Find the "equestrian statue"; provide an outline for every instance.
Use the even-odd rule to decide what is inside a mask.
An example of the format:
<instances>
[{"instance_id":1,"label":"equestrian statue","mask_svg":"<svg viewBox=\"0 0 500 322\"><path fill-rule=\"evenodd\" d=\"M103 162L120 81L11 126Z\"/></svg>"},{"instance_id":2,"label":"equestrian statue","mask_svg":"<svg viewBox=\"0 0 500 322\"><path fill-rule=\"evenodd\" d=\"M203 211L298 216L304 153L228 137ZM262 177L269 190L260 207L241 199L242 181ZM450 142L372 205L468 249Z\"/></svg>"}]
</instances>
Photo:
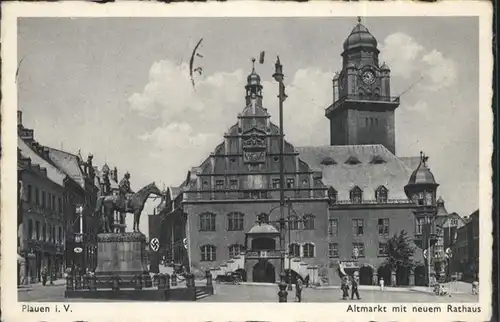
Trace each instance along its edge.
<instances>
[{"instance_id":1,"label":"equestrian statue","mask_svg":"<svg viewBox=\"0 0 500 322\"><path fill-rule=\"evenodd\" d=\"M151 194L162 196L162 192L160 190L155 184L155 182L149 184L135 193L131 190L130 183L130 175L127 171L119 184L119 195L100 196L97 200L97 203L94 215L100 215L102 223L102 231L108 233L113 232L114 216L115 211L119 213L122 219L127 213L134 213L133 232L140 232L139 227L140 217L146 201Z\"/></svg>"}]
</instances>

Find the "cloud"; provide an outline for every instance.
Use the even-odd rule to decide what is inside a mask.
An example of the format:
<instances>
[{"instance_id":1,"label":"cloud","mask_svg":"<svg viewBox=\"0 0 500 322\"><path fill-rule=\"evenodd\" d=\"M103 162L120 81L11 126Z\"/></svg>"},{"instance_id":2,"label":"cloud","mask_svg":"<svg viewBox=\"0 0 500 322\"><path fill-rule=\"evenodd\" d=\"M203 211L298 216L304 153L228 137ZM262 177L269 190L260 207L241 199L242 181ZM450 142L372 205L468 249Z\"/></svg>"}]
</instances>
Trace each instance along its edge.
<instances>
[{"instance_id":1,"label":"cloud","mask_svg":"<svg viewBox=\"0 0 500 322\"><path fill-rule=\"evenodd\" d=\"M423 80L418 85L422 90L429 91L438 91L444 88L447 88L455 84L458 74L456 63L452 60L446 57L436 49L429 50L414 40L411 36L398 32L390 35L386 37L380 47L382 60L386 60L389 65L393 77L401 77L405 79L416 81L420 78Z\"/></svg>"},{"instance_id":2,"label":"cloud","mask_svg":"<svg viewBox=\"0 0 500 322\"><path fill-rule=\"evenodd\" d=\"M419 112L425 112L428 108L428 103L425 101L421 100L417 100L414 104L409 104L411 105L404 106L405 110Z\"/></svg>"},{"instance_id":3,"label":"cloud","mask_svg":"<svg viewBox=\"0 0 500 322\"><path fill-rule=\"evenodd\" d=\"M245 90L246 78L242 69L231 72L216 72L196 79L196 91L192 87L187 65L180 65L164 60L153 64L149 73L149 80L142 92L133 94L129 99L130 108L146 118L159 118L162 125L138 136L141 141L152 146L151 157L162 160L162 168L171 182L172 176L183 179L188 168L198 165L223 140L223 134L229 127L237 122L237 114L242 111L245 105ZM297 71L286 86L287 99L284 105L284 127L287 139L294 145L322 145L328 143L328 121L324 115L324 109L332 102L331 73L322 71L318 68L305 68ZM272 122L278 124L277 83L264 81L263 85L264 105L271 115Z\"/></svg>"},{"instance_id":4,"label":"cloud","mask_svg":"<svg viewBox=\"0 0 500 322\"><path fill-rule=\"evenodd\" d=\"M398 32L390 35L385 38L382 45L380 47L381 55L390 65L392 76L399 76L407 79L414 75L418 68L416 64L413 64L425 49L411 37L403 33Z\"/></svg>"}]
</instances>

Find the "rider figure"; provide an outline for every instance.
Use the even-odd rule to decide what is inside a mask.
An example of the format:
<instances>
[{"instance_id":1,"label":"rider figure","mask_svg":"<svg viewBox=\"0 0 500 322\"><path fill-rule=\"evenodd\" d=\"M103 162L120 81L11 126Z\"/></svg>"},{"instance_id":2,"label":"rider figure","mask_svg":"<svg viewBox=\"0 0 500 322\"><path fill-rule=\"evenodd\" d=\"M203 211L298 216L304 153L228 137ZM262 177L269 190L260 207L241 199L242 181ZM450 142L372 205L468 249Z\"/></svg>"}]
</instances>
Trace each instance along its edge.
<instances>
[{"instance_id":1,"label":"rider figure","mask_svg":"<svg viewBox=\"0 0 500 322\"><path fill-rule=\"evenodd\" d=\"M130 183L130 175L127 171L121 181L120 180L119 187L119 192L120 198L123 202L124 208L126 211L129 207L128 206L129 201L128 198L128 194L132 194L134 192L131 190Z\"/></svg>"}]
</instances>

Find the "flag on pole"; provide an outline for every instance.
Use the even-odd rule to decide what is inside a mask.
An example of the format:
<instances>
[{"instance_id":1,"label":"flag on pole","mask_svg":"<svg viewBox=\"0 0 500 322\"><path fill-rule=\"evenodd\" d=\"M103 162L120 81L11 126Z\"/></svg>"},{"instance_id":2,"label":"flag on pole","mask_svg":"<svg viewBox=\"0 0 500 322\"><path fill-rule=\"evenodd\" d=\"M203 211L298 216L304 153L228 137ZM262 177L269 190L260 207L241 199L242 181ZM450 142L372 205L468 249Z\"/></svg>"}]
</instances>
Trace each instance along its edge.
<instances>
[{"instance_id":1,"label":"flag on pole","mask_svg":"<svg viewBox=\"0 0 500 322\"><path fill-rule=\"evenodd\" d=\"M259 63L262 64L264 63L265 51L261 51L259 59Z\"/></svg>"}]
</instances>

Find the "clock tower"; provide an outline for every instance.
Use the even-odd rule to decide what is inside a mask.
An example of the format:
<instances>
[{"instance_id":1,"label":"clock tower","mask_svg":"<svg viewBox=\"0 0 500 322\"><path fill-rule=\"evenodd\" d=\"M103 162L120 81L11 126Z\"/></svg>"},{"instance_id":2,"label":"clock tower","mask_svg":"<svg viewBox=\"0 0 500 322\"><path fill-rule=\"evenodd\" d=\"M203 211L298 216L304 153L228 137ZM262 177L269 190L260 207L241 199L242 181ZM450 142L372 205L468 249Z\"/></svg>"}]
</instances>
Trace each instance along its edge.
<instances>
[{"instance_id":1,"label":"clock tower","mask_svg":"<svg viewBox=\"0 0 500 322\"><path fill-rule=\"evenodd\" d=\"M394 111L399 105L399 97L391 97L390 88L390 69L385 63L379 64L379 52L376 40L358 18L358 23L354 28L343 44L342 63L342 70L334 75L333 82L333 104L328 107L325 114L330 121L330 145L351 145L382 144L395 155L395 128Z\"/></svg>"}]
</instances>

